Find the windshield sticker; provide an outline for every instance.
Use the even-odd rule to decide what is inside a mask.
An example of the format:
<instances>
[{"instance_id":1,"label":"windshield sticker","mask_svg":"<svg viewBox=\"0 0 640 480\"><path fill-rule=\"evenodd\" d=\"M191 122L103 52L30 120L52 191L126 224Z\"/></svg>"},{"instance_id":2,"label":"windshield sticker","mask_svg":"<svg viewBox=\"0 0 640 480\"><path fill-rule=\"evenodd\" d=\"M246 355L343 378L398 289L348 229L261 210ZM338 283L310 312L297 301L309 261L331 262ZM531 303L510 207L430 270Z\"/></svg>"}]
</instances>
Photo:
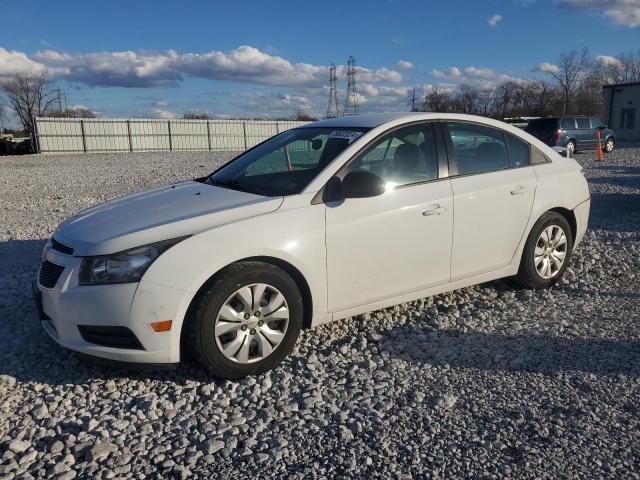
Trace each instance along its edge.
<instances>
[{"instance_id":1,"label":"windshield sticker","mask_svg":"<svg viewBox=\"0 0 640 480\"><path fill-rule=\"evenodd\" d=\"M363 132L353 131L341 131L337 130L330 133L329 138L338 138L347 139L349 144L358 138L363 134Z\"/></svg>"}]
</instances>

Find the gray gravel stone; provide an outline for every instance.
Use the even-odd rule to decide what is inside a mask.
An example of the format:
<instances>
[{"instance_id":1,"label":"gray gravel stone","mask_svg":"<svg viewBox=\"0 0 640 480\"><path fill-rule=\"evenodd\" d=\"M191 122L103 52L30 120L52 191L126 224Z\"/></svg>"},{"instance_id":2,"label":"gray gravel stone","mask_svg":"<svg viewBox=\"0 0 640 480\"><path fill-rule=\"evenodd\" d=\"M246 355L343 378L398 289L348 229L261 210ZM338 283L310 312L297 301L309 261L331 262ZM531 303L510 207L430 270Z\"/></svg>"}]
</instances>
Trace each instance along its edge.
<instances>
[{"instance_id":1,"label":"gray gravel stone","mask_svg":"<svg viewBox=\"0 0 640 480\"><path fill-rule=\"evenodd\" d=\"M100 367L56 346L40 328L29 290L44 242L63 219L79 209L142 188L200 176L215 169L231 155L210 152L0 157L0 406L0 478L243 478L268 476L272 478L638 478L640 410L640 148L622 145L598 164L591 151L577 156L591 185L592 203L591 225L562 282L549 291L517 290L504 281L492 282L339 321L302 334L292 355L274 371L238 382L217 381L187 362L172 372L125 371Z\"/></svg>"}]
</instances>

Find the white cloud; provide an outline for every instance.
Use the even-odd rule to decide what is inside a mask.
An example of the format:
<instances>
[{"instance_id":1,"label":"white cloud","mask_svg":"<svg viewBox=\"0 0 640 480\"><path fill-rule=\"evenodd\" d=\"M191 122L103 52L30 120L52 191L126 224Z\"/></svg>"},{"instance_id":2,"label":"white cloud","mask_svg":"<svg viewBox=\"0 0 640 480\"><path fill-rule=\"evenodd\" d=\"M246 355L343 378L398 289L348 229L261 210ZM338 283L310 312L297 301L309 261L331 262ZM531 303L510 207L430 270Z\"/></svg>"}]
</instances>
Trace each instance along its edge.
<instances>
[{"instance_id":1,"label":"white cloud","mask_svg":"<svg viewBox=\"0 0 640 480\"><path fill-rule=\"evenodd\" d=\"M280 86L318 87L327 83L328 67L306 63L292 63L282 57L266 53L254 47L244 45L228 52L216 51L201 53L179 53L174 50L159 52L132 51L71 54L47 50L36 53L34 57L40 64L65 69L62 73L68 80L92 86L150 87L178 85L187 76L198 77L213 80L222 80ZM402 82L402 75L397 71L386 68L372 69L358 66L358 78L364 81L387 82ZM337 68L339 75L344 75L345 67L341 66ZM26 55L21 54L27 60Z\"/></svg>"},{"instance_id":2,"label":"white cloud","mask_svg":"<svg viewBox=\"0 0 640 480\"><path fill-rule=\"evenodd\" d=\"M452 93L458 86L457 84L449 83L442 83L434 84L428 83L430 84L423 84L422 87L423 95L433 92L434 90L438 90L440 92Z\"/></svg>"},{"instance_id":3,"label":"white cloud","mask_svg":"<svg viewBox=\"0 0 640 480\"><path fill-rule=\"evenodd\" d=\"M595 57L595 59L598 63L604 66L622 66L622 62L618 59L616 57L605 55L599 55Z\"/></svg>"},{"instance_id":4,"label":"white cloud","mask_svg":"<svg viewBox=\"0 0 640 480\"><path fill-rule=\"evenodd\" d=\"M497 25L503 18L502 16L498 14L494 14L493 16L489 18L488 23L491 27L496 27Z\"/></svg>"},{"instance_id":5,"label":"white cloud","mask_svg":"<svg viewBox=\"0 0 640 480\"><path fill-rule=\"evenodd\" d=\"M458 78L462 76L460 69L456 67L450 67L444 70L433 69L431 72L432 75L437 78Z\"/></svg>"},{"instance_id":6,"label":"white cloud","mask_svg":"<svg viewBox=\"0 0 640 480\"><path fill-rule=\"evenodd\" d=\"M412 62L405 60L399 60L398 63L398 67L402 69L408 70L413 68L413 66Z\"/></svg>"},{"instance_id":7,"label":"white cloud","mask_svg":"<svg viewBox=\"0 0 640 480\"><path fill-rule=\"evenodd\" d=\"M634 28L640 26L640 1L636 0L560 0L565 6L586 9L595 12L611 20L615 23L627 27Z\"/></svg>"},{"instance_id":8,"label":"white cloud","mask_svg":"<svg viewBox=\"0 0 640 480\"><path fill-rule=\"evenodd\" d=\"M0 77L8 77L17 74L31 74L35 75L46 72L47 70L46 66L29 58L26 54L16 51L10 51L0 47Z\"/></svg>"},{"instance_id":9,"label":"white cloud","mask_svg":"<svg viewBox=\"0 0 640 480\"><path fill-rule=\"evenodd\" d=\"M158 108L155 108L151 109L151 118L164 119L172 119L176 118L177 115L173 112L171 111Z\"/></svg>"},{"instance_id":10,"label":"white cloud","mask_svg":"<svg viewBox=\"0 0 640 480\"><path fill-rule=\"evenodd\" d=\"M550 63L548 62L544 62L539 64L537 69L542 72L556 74L560 72L560 70L558 66Z\"/></svg>"},{"instance_id":11,"label":"white cloud","mask_svg":"<svg viewBox=\"0 0 640 480\"><path fill-rule=\"evenodd\" d=\"M465 74L471 77L474 77L486 79L490 79L494 77L496 73L492 69L488 68L477 68L473 66L470 66L464 69Z\"/></svg>"}]
</instances>

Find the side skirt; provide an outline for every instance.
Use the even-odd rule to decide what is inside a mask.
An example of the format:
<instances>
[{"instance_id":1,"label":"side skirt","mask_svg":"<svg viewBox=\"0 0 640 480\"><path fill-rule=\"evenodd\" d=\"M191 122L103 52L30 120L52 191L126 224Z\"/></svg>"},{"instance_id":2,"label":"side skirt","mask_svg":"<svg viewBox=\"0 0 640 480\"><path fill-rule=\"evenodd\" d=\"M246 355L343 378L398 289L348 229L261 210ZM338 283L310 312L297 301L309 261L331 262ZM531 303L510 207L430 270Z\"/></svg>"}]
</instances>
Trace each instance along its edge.
<instances>
[{"instance_id":1,"label":"side skirt","mask_svg":"<svg viewBox=\"0 0 640 480\"><path fill-rule=\"evenodd\" d=\"M514 266L510 265L501 269L466 278L427 289L417 291L390 298L335 312L331 316L327 315L312 324L312 327L325 323L373 311L435 295L498 279L515 275L518 269L518 263Z\"/></svg>"}]
</instances>

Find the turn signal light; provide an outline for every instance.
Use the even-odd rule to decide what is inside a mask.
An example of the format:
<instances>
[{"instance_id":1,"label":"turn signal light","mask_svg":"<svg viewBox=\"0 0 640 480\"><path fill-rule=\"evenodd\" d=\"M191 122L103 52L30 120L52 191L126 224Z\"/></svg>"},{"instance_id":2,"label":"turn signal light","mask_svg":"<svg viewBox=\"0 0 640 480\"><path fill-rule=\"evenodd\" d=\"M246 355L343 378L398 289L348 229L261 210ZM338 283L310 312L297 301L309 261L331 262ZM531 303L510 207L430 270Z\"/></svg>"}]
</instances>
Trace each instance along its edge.
<instances>
[{"instance_id":1,"label":"turn signal light","mask_svg":"<svg viewBox=\"0 0 640 480\"><path fill-rule=\"evenodd\" d=\"M172 320L166 320L162 321L156 322L150 324L152 328L155 332L165 332L170 331L170 330L172 326Z\"/></svg>"}]
</instances>

